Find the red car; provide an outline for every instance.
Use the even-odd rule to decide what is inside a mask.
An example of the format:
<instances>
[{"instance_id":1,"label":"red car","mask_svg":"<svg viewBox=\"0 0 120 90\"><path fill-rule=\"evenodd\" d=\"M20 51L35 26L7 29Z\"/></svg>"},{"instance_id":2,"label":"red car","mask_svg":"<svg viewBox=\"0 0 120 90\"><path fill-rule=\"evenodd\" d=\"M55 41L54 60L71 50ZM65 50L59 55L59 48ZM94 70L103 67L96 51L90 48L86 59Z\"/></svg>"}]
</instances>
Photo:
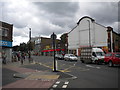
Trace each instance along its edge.
<instances>
[{"instance_id":1,"label":"red car","mask_svg":"<svg viewBox=\"0 0 120 90\"><path fill-rule=\"evenodd\" d=\"M114 66L114 64L119 64L120 66L120 53L108 53L106 54L104 60L106 64L107 62L108 66L112 67L110 66Z\"/></svg>"}]
</instances>

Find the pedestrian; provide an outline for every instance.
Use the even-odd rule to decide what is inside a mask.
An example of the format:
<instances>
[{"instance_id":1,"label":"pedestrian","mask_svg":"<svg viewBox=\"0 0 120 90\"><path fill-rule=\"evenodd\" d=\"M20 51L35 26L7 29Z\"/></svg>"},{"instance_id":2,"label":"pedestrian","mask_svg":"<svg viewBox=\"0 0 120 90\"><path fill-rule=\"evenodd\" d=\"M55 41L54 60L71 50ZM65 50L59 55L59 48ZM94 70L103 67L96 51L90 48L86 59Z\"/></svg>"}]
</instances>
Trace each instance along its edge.
<instances>
[{"instance_id":1,"label":"pedestrian","mask_svg":"<svg viewBox=\"0 0 120 90\"><path fill-rule=\"evenodd\" d=\"M25 59L25 54L22 52L21 56L24 61Z\"/></svg>"},{"instance_id":2,"label":"pedestrian","mask_svg":"<svg viewBox=\"0 0 120 90\"><path fill-rule=\"evenodd\" d=\"M22 51L21 56L21 64L23 64L23 62L25 59L25 55Z\"/></svg>"},{"instance_id":3,"label":"pedestrian","mask_svg":"<svg viewBox=\"0 0 120 90\"><path fill-rule=\"evenodd\" d=\"M6 60L7 56L5 52L3 52L2 55L2 63L5 64L6 64Z\"/></svg>"},{"instance_id":4,"label":"pedestrian","mask_svg":"<svg viewBox=\"0 0 120 90\"><path fill-rule=\"evenodd\" d=\"M16 53L18 60L19 62L20 60L20 53Z\"/></svg>"}]
</instances>

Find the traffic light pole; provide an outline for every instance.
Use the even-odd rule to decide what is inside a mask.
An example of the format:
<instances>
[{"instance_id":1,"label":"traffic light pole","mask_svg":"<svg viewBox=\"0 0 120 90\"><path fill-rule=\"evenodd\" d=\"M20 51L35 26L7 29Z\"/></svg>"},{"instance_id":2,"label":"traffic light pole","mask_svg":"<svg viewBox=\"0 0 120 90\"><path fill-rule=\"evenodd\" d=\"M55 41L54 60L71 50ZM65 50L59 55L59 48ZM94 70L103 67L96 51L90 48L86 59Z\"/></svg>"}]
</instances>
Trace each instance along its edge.
<instances>
[{"instance_id":1,"label":"traffic light pole","mask_svg":"<svg viewBox=\"0 0 120 90\"><path fill-rule=\"evenodd\" d=\"M53 43L54 55L54 72L56 72L56 65L55 54L55 39L53 39Z\"/></svg>"},{"instance_id":2,"label":"traffic light pole","mask_svg":"<svg viewBox=\"0 0 120 90\"><path fill-rule=\"evenodd\" d=\"M31 43L31 28L29 28L29 63L31 59L31 51L30 47Z\"/></svg>"},{"instance_id":3,"label":"traffic light pole","mask_svg":"<svg viewBox=\"0 0 120 90\"><path fill-rule=\"evenodd\" d=\"M53 35L52 33L51 37L53 44L54 56L54 66L53 64L54 69L53 72L57 72L56 68L56 64L55 55L55 45L56 37L56 33L55 35L53 31Z\"/></svg>"}]
</instances>

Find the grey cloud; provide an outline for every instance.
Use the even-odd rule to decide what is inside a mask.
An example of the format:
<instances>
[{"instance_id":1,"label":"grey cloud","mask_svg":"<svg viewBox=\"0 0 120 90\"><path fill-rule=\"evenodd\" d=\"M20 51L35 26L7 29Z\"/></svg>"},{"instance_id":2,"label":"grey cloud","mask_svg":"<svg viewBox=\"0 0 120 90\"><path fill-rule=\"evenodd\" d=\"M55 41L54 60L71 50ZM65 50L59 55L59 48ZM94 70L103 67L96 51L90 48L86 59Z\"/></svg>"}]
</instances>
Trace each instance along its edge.
<instances>
[{"instance_id":1,"label":"grey cloud","mask_svg":"<svg viewBox=\"0 0 120 90\"><path fill-rule=\"evenodd\" d=\"M87 10L90 15L95 18L95 20L99 22L107 25L108 24L118 21L118 3L116 2L103 2L99 3L101 2L95 2L97 3L92 3L88 9L89 10Z\"/></svg>"},{"instance_id":2,"label":"grey cloud","mask_svg":"<svg viewBox=\"0 0 120 90\"><path fill-rule=\"evenodd\" d=\"M64 27L67 25L69 26L70 23L74 23L72 19L74 19L72 18L76 16L75 15L79 8L79 6L78 2L46 2L42 3L44 2L40 2L38 3L34 3L39 9L44 11L44 12L43 16L48 19L49 19L50 22L55 25L58 25L63 28Z\"/></svg>"},{"instance_id":3,"label":"grey cloud","mask_svg":"<svg viewBox=\"0 0 120 90\"><path fill-rule=\"evenodd\" d=\"M112 25L113 26L112 24L116 22L118 22L118 2L89 2L84 4L87 6L83 6L86 8L82 8L82 6L80 6L80 9L84 9L84 14L88 15L94 19L95 19L96 22L105 26L107 26ZM116 27L113 27L115 31L118 31Z\"/></svg>"},{"instance_id":4,"label":"grey cloud","mask_svg":"<svg viewBox=\"0 0 120 90\"><path fill-rule=\"evenodd\" d=\"M25 16L25 15L27 11L25 11L24 7L21 6L20 8L20 6L16 7L13 6L13 8L10 2L3 2L1 7L2 9L2 13L0 17L1 20L12 24L14 25L14 27L18 28L22 28L26 27L28 23L29 17Z\"/></svg>"},{"instance_id":5,"label":"grey cloud","mask_svg":"<svg viewBox=\"0 0 120 90\"><path fill-rule=\"evenodd\" d=\"M21 32L16 32L14 33L14 37L19 37L19 36L23 37L27 37L29 36L24 33L22 32L24 31L19 31Z\"/></svg>"},{"instance_id":6,"label":"grey cloud","mask_svg":"<svg viewBox=\"0 0 120 90\"><path fill-rule=\"evenodd\" d=\"M62 16L66 17L65 16L69 17L74 16L74 13L76 13L78 9L79 6L78 3L68 2L40 2L38 3L34 3L41 9L43 9L50 14L53 14L57 17ZM53 18L55 18L54 16Z\"/></svg>"}]
</instances>

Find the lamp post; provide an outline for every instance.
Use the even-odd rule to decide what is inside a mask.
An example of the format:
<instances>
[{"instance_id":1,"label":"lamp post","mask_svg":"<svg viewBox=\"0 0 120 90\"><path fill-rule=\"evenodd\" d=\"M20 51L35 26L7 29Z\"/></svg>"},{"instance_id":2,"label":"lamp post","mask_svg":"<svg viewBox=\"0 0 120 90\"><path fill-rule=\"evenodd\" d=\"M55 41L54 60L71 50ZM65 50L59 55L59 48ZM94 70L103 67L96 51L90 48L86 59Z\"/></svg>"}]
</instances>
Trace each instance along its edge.
<instances>
[{"instance_id":1,"label":"lamp post","mask_svg":"<svg viewBox=\"0 0 120 90\"><path fill-rule=\"evenodd\" d=\"M87 20L89 24L89 45L91 48L91 37L90 26L90 22L91 21Z\"/></svg>"},{"instance_id":2,"label":"lamp post","mask_svg":"<svg viewBox=\"0 0 120 90\"><path fill-rule=\"evenodd\" d=\"M29 28L29 61L30 63L31 55L31 47L30 49L31 41L31 28Z\"/></svg>"},{"instance_id":3,"label":"lamp post","mask_svg":"<svg viewBox=\"0 0 120 90\"><path fill-rule=\"evenodd\" d=\"M56 66L55 53L55 46L56 36L57 38L56 33L55 35L53 31L53 34L51 36L53 46L54 54L54 70L52 71L56 72L57 70L56 71Z\"/></svg>"}]
</instances>

